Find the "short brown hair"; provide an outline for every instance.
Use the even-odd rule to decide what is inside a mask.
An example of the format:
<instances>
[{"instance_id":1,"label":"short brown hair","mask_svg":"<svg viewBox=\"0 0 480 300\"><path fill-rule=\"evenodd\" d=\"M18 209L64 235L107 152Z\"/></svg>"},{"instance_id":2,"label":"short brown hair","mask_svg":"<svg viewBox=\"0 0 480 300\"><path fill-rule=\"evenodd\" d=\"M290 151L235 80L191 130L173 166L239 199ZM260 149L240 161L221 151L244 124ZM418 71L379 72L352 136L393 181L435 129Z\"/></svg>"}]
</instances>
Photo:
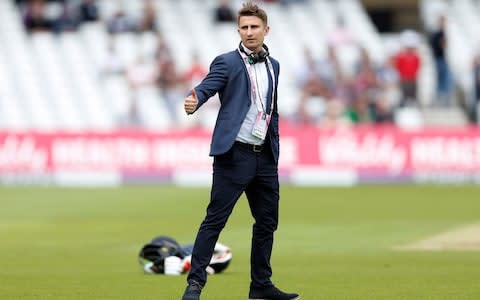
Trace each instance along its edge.
<instances>
[{"instance_id":1,"label":"short brown hair","mask_svg":"<svg viewBox=\"0 0 480 300\"><path fill-rule=\"evenodd\" d=\"M260 18L266 26L268 23L267 16L266 12L262 9L257 6L253 1L249 1L245 3L244 3L242 8L238 11L237 23L239 23L240 19L240 17L245 16L255 16Z\"/></svg>"}]
</instances>

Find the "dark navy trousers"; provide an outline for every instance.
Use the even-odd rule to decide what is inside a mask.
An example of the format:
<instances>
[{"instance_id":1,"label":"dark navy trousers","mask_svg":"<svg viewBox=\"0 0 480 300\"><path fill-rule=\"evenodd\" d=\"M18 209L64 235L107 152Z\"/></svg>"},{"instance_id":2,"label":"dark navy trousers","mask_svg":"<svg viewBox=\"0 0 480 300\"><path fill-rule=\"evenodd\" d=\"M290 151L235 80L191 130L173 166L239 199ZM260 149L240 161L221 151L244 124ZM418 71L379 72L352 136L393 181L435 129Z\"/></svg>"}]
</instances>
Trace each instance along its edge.
<instances>
[{"instance_id":1,"label":"dark navy trousers","mask_svg":"<svg viewBox=\"0 0 480 300\"><path fill-rule=\"evenodd\" d=\"M278 171L277 164L273 157L270 146L266 144L262 152L254 152L252 147L244 144L235 143L233 147L225 154L214 157L213 170L213 180L210 201L206 211L206 216L201 224L194 244L191 269L188 277L188 281L194 280L204 286L207 279L206 269L212 256L214 248L220 233L224 227L237 201L244 191L246 194L252 215L255 221L253 226L251 250L251 288L264 288L272 285L270 279L272 272L270 261L274 236L274 232L277 228L278 222L279 192Z\"/></svg>"}]
</instances>

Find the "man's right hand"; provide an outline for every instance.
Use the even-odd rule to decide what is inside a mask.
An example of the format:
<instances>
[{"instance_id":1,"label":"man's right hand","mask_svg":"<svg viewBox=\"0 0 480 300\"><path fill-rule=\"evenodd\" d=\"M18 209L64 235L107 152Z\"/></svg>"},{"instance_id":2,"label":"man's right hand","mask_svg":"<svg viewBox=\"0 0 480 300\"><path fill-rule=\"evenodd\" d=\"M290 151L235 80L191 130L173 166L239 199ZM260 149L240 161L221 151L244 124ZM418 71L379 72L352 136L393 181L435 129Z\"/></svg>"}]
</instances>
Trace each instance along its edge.
<instances>
[{"instance_id":1,"label":"man's right hand","mask_svg":"<svg viewBox=\"0 0 480 300\"><path fill-rule=\"evenodd\" d=\"M196 94L195 89L192 89L192 91L191 95L185 98L184 103L184 108L187 114L192 114L196 109L198 104L198 100Z\"/></svg>"}]
</instances>

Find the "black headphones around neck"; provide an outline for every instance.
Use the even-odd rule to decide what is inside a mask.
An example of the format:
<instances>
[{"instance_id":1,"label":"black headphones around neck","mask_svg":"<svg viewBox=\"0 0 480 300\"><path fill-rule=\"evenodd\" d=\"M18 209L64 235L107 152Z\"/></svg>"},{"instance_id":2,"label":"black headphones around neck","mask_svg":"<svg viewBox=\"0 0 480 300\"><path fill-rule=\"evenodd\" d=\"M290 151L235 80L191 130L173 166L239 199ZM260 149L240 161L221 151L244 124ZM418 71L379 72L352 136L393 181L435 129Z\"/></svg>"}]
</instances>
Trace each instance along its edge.
<instances>
[{"instance_id":1,"label":"black headphones around neck","mask_svg":"<svg viewBox=\"0 0 480 300\"><path fill-rule=\"evenodd\" d=\"M260 62L264 62L269 55L269 51L267 46L264 44L263 43L262 48L258 53L252 52L249 54L246 52L241 42L240 41L239 47L240 51L244 53L247 57L247 62L250 64L255 64Z\"/></svg>"}]
</instances>

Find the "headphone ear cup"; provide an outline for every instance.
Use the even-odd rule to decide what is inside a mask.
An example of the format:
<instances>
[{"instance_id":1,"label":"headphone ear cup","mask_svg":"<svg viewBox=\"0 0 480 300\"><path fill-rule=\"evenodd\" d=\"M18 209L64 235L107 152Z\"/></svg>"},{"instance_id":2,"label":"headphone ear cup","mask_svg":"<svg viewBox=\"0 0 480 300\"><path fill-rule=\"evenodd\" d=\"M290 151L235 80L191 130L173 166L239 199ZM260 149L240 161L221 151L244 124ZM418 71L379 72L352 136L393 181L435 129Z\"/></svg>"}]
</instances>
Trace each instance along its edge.
<instances>
[{"instance_id":1,"label":"headphone ear cup","mask_svg":"<svg viewBox=\"0 0 480 300\"><path fill-rule=\"evenodd\" d=\"M265 50L264 53L264 60L266 60L269 55L269 51L267 50Z\"/></svg>"},{"instance_id":2,"label":"headphone ear cup","mask_svg":"<svg viewBox=\"0 0 480 300\"><path fill-rule=\"evenodd\" d=\"M257 55L257 62L263 62L265 61L267 56L269 55L268 51L267 51L264 49L262 49Z\"/></svg>"}]
</instances>

